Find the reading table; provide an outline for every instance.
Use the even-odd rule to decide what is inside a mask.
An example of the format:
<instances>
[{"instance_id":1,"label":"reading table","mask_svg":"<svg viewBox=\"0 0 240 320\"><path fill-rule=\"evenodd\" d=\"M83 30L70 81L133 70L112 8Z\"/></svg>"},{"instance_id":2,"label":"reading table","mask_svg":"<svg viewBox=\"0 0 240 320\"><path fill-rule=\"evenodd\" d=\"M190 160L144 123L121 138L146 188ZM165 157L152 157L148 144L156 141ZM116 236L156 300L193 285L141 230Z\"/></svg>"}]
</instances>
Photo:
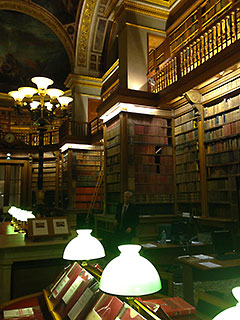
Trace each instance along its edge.
<instances>
[{"instance_id":1,"label":"reading table","mask_svg":"<svg viewBox=\"0 0 240 320\"><path fill-rule=\"evenodd\" d=\"M62 257L63 251L66 245L69 241L69 239L59 239L55 240L41 241L33 242L25 240L25 234L0 234L0 282L1 286L0 295L0 303L7 301L11 299L11 286L12 266L14 262L25 261L35 261L53 259L57 259ZM36 277L38 276L36 273Z\"/></svg>"},{"instance_id":2,"label":"reading table","mask_svg":"<svg viewBox=\"0 0 240 320\"><path fill-rule=\"evenodd\" d=\"M183 284L183 289L184 299L190 303L190 304L194 304L194 294L193 287L194 281L208 281L225 280L229 279L238 278L240 274L240 259L227 260L223 261L218 260L213 256L197 255L199 256L183 256L177 258L178 263L182 266Z\"/></svg>"}]
</instances>

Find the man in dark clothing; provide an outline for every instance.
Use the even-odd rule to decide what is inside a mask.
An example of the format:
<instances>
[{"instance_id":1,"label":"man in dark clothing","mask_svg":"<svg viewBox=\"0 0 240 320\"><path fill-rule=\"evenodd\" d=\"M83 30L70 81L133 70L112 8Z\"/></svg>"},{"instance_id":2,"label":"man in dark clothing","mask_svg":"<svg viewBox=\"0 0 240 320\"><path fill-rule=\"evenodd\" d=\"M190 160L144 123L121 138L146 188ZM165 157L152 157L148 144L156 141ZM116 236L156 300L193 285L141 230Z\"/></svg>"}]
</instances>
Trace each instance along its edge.
<instances>
[{"instance_id":1,"label":"man in dark clothing","mask_svg":"<svg viewBox=\"0 0 240 320\"><path fill-rule=\"evenodd\" d=\"M137 226L139 221L139 218L137 213L136 206L131 202L132 198L132 192L128 191L127 190L124 194L124 202L118 205L117 210L115 217L114 225L116 229L115 233L116 237L117 245L123 244L127 244L132 243L132 240L135 235Z\"/></svg>"}]
</instances>

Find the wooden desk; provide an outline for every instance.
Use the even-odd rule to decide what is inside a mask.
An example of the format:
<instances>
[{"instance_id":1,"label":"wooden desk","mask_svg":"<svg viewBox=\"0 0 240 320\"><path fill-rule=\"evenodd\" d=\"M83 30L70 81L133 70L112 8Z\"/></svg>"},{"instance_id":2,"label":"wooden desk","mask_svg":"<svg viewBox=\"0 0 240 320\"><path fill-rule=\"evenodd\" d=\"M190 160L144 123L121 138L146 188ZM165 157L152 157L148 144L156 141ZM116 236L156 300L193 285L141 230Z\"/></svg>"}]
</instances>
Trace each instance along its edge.
<instances>
[{"instance_id":1,"label":"wooden desk","mask_svg":"<svg viewBox=\"0 0 240 320\"><path fill-rule=\"evenodd\" d=\"M37 242L25 241L25 234L0 234L0 282L1 286L0 293L0 303L7 301L11 299L11 280L12 266L14 262L25 261L32 261L53 259L57 259L62 257L63 251L66 245L70 241L69 239L59 240L52 240Z\"/></svg>"},{"instance_id":2,"label":"wooden desk","mask_svg":"<svg viewBox=\"0 0 240 320\"><path fill-rule=\"evenodd\" d=\"M190 304L194 304L194 296L193 285L194 281L209 281L224 280L231 279L239 277L240 273L240 259L229 260L227 261L222 261L214 259L208 260L197 259L191 256L187 258L180 257L176 260L180 263L182 267L183 283L183 287L184 299L190 303ZM199 264L202 262L211 262L221 266L212 268Z\"/></svg>"},{"instance_id":3,"label":"wooden desk","mask_svg":"<svg viewBox=\"0 0 240 320\"><path fill-rule=\"evenodd\" d=\"M201 243L193 243L189 245L186 245L170 243L162 244L154 242L149 242L147 243L141 243L142 247L141 251L141 255L148 259L155 265L159 265L176 264L176 260L178 256L185 255L190 255L203 253L205 254L209 254L213 252L213 248L212 245L205 244Z\"/></svg>"}]
</instances>

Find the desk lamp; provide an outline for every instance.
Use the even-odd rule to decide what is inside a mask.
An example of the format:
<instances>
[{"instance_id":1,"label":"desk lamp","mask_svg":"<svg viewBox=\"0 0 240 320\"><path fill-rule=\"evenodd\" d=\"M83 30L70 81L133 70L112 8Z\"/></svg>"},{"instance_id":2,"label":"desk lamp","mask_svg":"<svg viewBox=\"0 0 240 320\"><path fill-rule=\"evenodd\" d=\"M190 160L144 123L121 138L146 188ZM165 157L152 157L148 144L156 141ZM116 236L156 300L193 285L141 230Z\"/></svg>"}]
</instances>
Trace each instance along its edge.
<instances>
[{"instance_id":1,"label":"desk lamp","mask_svg":"<svg viewBox=\"0 0 240 320\"><path fill-rule=\"evenodd\" d=\"M213 318L213 320L239 320L240 318L240 287L236 287L232 289L232 292L234 296L238 302L235 307L232 307L227 309L223 311Z\"/></svg>"},{"instance_id":2,"label":"desk lamp","mask_svg":"<svg viewBox=\"0 0 240 320\"><path fill-rule=\"evenodd\" d=\"M147 295L159 291L162 287L160 278L158 273L154 266L144 257L140 256L139 252L142 247L139 245L130 244L126 245L120 245L118 248L120 252L120 256L117 257L110 261L104 269L101 277L100 284L99 288L104 292L113 295L117 295L131 297L138 297L142 295Z\"/></svg>"},{"instance_id":3,"label":"desk lamp","mask_svg":"<svg viewBox=\"0 0 240 320\"><path fill-rule=\"evenodd\" d=\"M90 229L80 229L76 231L78 235L68 243L64 250L63 257L66 260L78 260L82 261L101 258L105 256L105 251L103 246L100 241L91 235L92 230Z\"/></svg>"}]
</instances>

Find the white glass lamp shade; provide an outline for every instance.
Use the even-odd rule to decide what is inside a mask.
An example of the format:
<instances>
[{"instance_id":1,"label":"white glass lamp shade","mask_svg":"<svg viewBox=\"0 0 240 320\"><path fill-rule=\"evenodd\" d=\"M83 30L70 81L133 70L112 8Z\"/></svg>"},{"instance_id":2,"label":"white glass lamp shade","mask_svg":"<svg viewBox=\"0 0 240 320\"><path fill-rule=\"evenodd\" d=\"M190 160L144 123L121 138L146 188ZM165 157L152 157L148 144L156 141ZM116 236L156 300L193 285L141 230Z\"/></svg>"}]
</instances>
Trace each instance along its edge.
<instances>
[{"instance_id":1,"label":"white glass lamp shade","mask_svg":"<svg viewBox=\"0 0 240 320\"><path fill-rule=\"evenodd\" d=\"M24 94L22 92L18 91L14 90L16 91L10 91L8 94L16 101L22 101L23 97L24 99Z\"/></svg>"},{"instance_id":2,"label":"white glass lamp shade","mask_svg":"<svg viewBox=\"0 0 240 320\"><path fill-rule=\"evenodd\" d=\"M31 109L35 109L39 107L38 106L40 105L40 102L36 101L32 101L30 104Z\"/></svg>"},{"instance_id":3,"label":"white glass lamp shade","mask_svg":"<svg viewBox=\"0 0 240 320\"><path fill-rule=\"evenodd\" d=\"M232 289L232 292L234 296L238 301L237 305L234 307L229 308L223 311L213 318L213 320L239 320L240 318L240 287L237 287Z\"/></svg>"},{"instance_id":4,"label":"white glass lamp shade","mask_svg":"<svg viewBox=\"0 0 240 320\"><path fill-rule=\"evenodd\" d=\"M38 89L42 90L46 90L48 87L48 86L53 84L53 80L50 79L45 77L34 77L30 80L37 85Z\"/></svg>"},{"instance_id":5,"label":"white glass lamp shade","mask_svg":"<svg viewBox=\"0 0 240 320\"><path fill-rule=\"evenodd\" d=\"M129 296L129 297L145 295L153 293L159 291L162 287L160 278L158 273L154 266L144 257L140 256L139 252L142 246L136 245L131 244L129 245L122 245L117 248L121 251L120 256L119 256L110 261L104 269L101 277L100 284L100 289L104 292L112 295Z\"/></svg>"},{"instance_id":6,"label":"white glass lamp shade","mask_svg":"<svg viewBox=\"0 0 240 320\"><path fill-rule=\"evenodd\" d=\"M23 95L25 97L30 98L35 94L37 93L37 89L30 87L21 87L17 89L19 90L17 91L20 91Z\"/></svg>"},{"instance_id":7,"label":"white glass lamp shade","mask_svg":"<svg viewBox=\"0 0 240 320\"><path fill-rule=\"evenodd\" d=\"M69 242L65 248L63 255L63 258L67 260L79 260L81 261L101 258L105 256L105 251L103 246L100 241L91 235L92 230L90 229L83 229L81 230L77 230L77 237L73 239Z\"/></svg>"},{"instance_id":8,"label":"white glass lamp shade","mask_svg":"<svg viewBox=\"0 0 240 320\"><path fill-rule=\"evenodd\" d=\"M56 99L60 96L64 94L64 92L62 90L53 88L49 88L51 89L47 89L47 93L50 97L52 99Z\"/></svg>"},{"instance_id":9,"label":"white glass lamp shade","mask_svg":"<svg viewBox=\"0 0 240 320\"><path fill-rule=\"evenodd\" d=\"M49 102L46 102L45 105L48 110L51 110L53 106L53 104Z\"/></svg>"},{"instance_id":10,"label":"white glass lamp shade","mask_svg":"<svg viewBox=\"0 0 240 320\"><path fill-rule=\"evenodd\" d=\"M57 98L59 99L58 100L62 107L67 107L67 106L73 99L73 98L65 96L61 96Z\"/></svg>"}]
</instances>

